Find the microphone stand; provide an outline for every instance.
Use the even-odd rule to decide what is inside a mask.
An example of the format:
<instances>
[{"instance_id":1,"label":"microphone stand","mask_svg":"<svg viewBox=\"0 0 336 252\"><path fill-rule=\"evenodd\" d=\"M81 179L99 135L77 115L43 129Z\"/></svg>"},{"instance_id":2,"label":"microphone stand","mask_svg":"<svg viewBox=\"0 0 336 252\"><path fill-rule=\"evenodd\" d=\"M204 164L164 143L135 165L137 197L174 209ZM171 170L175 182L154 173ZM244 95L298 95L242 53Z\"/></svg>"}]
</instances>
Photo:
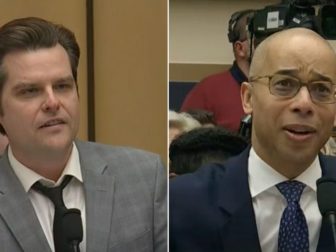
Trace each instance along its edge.
<instances>
[{"instance_id":1,"label":"microphone stand","mask_svg":"<svg viewBox=\"0 0 336 252\"><path fill-rule=\"evenodd\" d=\"M82 225L81 214L79 209L71 208L73 209L67 209L63 216L63 222L65 233L66 241L68 245L72 252L80 252L80 250L79 245L83 238L83 229Z\"/></svg>"},{"instance_id":2,"label":"microphone stand","mask_svg":"<svg viewBox=\"0 0 336 252\"><path fill-rule=\"evenodd\" d=\"M79 241L78 240L74 240L73 242L72 240L72 244L73 252L80 252L79 245Z\"/></svg>"},{"instance_id":3,"label":"microphone stand","mask_svg":"<svg viewBox=\"0 0 336 252\"><path fill-rule=\"evenodd\" d=\"M331 232L333 243L330 239L330 246L333 245L333 251L336 251L336 178L332 177L322 177L316 181L317 189L317 200L318 206L326 226L331 226Z\"/></svg>"},{"instance_id":4,"label":"microphone stand","mask_svg":"<svg viewBox=\"0 0 336 252\"><path fill-rule=\"evenodd\" d=\"M335 251L336 249L336 217L335 212L330 212L326 214L328 215L327 216L332 229L332 232L334 244Z\"/></svg>"}]
</instances>

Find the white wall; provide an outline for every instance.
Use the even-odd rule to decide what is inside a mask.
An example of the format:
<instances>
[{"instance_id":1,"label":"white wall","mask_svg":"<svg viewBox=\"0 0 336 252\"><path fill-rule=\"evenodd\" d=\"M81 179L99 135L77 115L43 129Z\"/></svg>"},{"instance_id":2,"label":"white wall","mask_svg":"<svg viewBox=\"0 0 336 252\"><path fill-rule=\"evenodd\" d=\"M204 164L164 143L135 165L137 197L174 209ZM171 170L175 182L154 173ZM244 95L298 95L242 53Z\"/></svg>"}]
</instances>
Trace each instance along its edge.
<instances>
[{"instance_id":1,"label":"white wall","mask_svg":"<svg viewBox=\"0 0 336 252\"><path fill-rule=\"evenodd\" d=\"M231 64L233 60L232 48L227 38L227 30L228 22L232 13L239 10L248 9L260 9L267 5L275 4L281 2L276 0L257 0L253 1L237 0L169 0L169 63L208 64ZM336 41L331 41L332 46L336 49Z\"/></svg>"}]
</instances>

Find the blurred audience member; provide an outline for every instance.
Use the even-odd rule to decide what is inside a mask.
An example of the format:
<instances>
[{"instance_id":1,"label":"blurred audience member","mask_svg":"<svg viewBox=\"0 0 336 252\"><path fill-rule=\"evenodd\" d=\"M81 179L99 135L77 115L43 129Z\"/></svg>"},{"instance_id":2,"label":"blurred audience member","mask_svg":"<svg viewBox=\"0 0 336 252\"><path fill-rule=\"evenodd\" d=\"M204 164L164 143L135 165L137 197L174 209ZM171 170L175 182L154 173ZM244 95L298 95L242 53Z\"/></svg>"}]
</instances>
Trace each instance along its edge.
<instances>
[{"instance_id":1,"label":"blurred audience member","mask_svg":"<svg viewBox=\"0 0 336 252\"><path fill-rule=\"evenodd\" d=\"M201 124L189 114L187 113L180 113L173 111L169 110L169 143L170 145L171 141L181 134L185 132L189 131L195 128L201 127Z\"/></svg>"},{"instance_id":2,"label":"blurred audience member","mask_svg":"<svg viewBox=\"0 0 336 252\"><path fill-rule=\"evenodd\" d=\"M169 149L170 165L170 173L178 175L193 172L205 164L217 162L223 162L230 157L238 154L244 150L247 146L247 142L239 136L221 127L205 127L192 130L181 135L172 141Z\"/></svg>"},{"instance_id":3,"label":"blurred audience member","mask_svg":"<svg viewBox=\"0 0 336 252\"><path fill-rule=\"evenodd\" d=\"M202 126L203 127L212 127L216 125L214 118L214 114L212 112L201 109L189 109L191 110L187 110L186 112L199 122Z\"/></svg>"},{"instance_id":4,"label":"blurred audience member","mask_svg":"<svg viewBox=\"0 0 336 252\"><path fill-rule=\"evenodd\" d=\"M228 36L229 40L232 44L235 61L230 69L207 77L194 87L188 94L182 105L181 111L187 111L190 109L202 109L213 112L216 124L220 125L229 130L237 132L239 128L240 122L244 114L240 96L240 86L242 82L247 81L247 77L249 69L249 60L250 52L246 28L249 19L253 14L253 10L245 10L234 13L231 17L228 29L229 31Z\"/></svg>"},{"instance_id":5,"label":"blurred audience member","mask_svg":"<svg viewBox=\"0 0 336 252\"><path fill-rule=\"evenodd\" d=\"M324 146L321 150L322 153L326 155L336 156L336 142L334 138L332 137L330 137L326 144Z\"/></svg>"}]
</instances>

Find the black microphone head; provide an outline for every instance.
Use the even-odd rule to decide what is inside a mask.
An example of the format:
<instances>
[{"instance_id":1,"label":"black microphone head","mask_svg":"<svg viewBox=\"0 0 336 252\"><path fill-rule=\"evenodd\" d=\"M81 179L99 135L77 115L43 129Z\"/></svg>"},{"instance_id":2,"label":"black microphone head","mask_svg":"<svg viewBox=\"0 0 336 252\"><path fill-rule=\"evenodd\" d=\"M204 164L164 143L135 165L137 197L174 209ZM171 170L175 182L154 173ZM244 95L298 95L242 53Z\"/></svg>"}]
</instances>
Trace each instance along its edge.
<instances>
[{"instance_id":1,"label":"black microphone head","mask_svg":"<svg viewBox=\"0 0 336 252\"><path fill-rule=\"evenodd\" d=\"M336 179L325 177L321 177L323 178L318 179L316 183L317 183L317 200L319 209L323 217L324 215L331 213L336 213Z\"/></svg>"},{"instance_id":2,"label":"black microphone head","mask_svg":"<svg viewBox=\"0 0 336 252\"><path fill-rule=\"evenodd\" d=\"M68 209L64 212L63 219L63 229L67 242L71 243L75 241L79 243L82 241L83 237L83 230L80 210L78 209L72 208L74 209Z\"/></svg>"}]
</instances>

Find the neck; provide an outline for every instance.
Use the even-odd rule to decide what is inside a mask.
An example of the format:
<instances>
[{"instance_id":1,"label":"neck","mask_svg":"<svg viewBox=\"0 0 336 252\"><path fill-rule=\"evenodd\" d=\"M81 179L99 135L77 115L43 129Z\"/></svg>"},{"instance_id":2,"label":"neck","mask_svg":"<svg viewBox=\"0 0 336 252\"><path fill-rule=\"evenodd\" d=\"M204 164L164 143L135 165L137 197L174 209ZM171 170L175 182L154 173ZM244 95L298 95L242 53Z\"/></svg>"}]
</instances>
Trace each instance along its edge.
<instances>
[{"instance_id":1,"label":"neck","mask_svg":"<svg viewBox=\"0 0 336 252\"><path fill-rule=\"evenodd\" d=\"M249 63L247 61L243 60L238 60L237 58L236 62L241 71L243 72L246 77L250 76L248 75L249 73Z\"/></svg>"},{"instance_id":2,"label":"neck","mask_svg":"<svg viewBox=\"0 0 336 252\"><path fill-rule=\"evenodd\" d=\"M262 158L262 159L275 170L282 175L290 180L294 179L300 175L312 164L313 160L304 160L306 161L298 160L288 160L288 158L281 158L279 157L275 158L269 157Z\"/></svg>"},{"instance_id":3,"label":"neck","mask_svg":"<svg viewBox=\"0 0 336 252\"><path fill-rule=\"evenodd\" d=\"M56 182L60 177L70 157L72 149L72 145L70 148L61 152L53 153L47 152L49 153L40 153L36 155L29 153L27 155L23 155L20 153L13 150L13 154L16 159L25 166L40 175L48 179L52 180Z\"/></svg>"},{"instance_id":4,"label":"neck","mask_svg":"<svg viewBox=\"0 0 336 252\"><path fill-rule=\"evenodd\" d=\"M289 151L284 152L270 148L262 148L256 144L252 144L255 151L258 156L273 169L285 177L289 179L293 179L297 177L305 171L314 161L316 157L306 153L294 154Z\"/></svg>"},{"instance_id":5,"label":"neck","mask_svg":"<svg viewBox=\"0 0 336 252\"><path fill-rule=\"evenodd\" d=\"M285 177L290 180L294 179L304 172L310 165L313 161L309 162L305 161L305 162L294 160L289 160L286 158L283 159L279 157L265 156L261 156L258 154L263 161L267 163L270 167Z\"/></svg>"},{"instance_id":6,"label":"neck","mask_svg":"<svg viewBox=\"0 0 336 252\"><path fill-rule=\"evenodd\" d=\"M29 168L42 176L55 182L60 178L63 171L66 165L66 161L65 163L63 162L64 163L59 163L59 165L50 166L49 164L37 164L32 168L30 168L34 166L30 166Z\"/></svg>"},{"instance_id":7,"label":"neck","mask_svg":"<svg viewBox=\"0 0 336 252\"><path fill-rule=\"evenodd\" d=\"M274 167L275 170L290 180L294 179L304 172L309 166L305 166L303 169L301 166L301 169L294 165L291 166L289 163L287 167L286 165L286 169L284 169L281 167Z\"/></svg>"}]
</instances>

